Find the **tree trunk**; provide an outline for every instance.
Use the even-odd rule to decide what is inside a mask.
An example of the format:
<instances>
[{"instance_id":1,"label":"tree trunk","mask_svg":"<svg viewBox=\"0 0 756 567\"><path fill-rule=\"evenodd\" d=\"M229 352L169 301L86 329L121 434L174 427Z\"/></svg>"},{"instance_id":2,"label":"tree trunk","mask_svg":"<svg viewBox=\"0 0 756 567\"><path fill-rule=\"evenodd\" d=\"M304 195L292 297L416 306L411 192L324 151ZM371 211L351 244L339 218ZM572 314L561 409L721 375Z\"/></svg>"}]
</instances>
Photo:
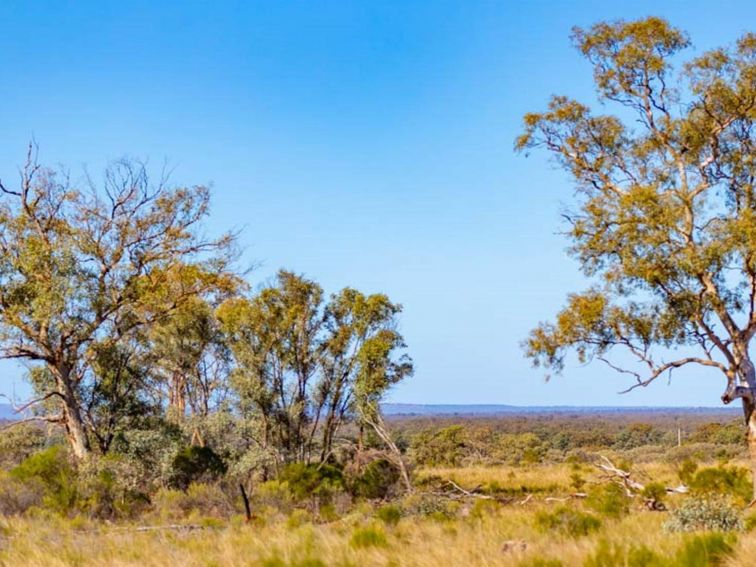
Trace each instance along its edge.
<instances>
[{"instance_id":1,"label":"tree trunk","mask_svg":"<svg viewBox=\"0 0 756 567\"><path fill-rule=\"evenodd\" d=\"M743 398L743 405L746 419L747 433L747 441L752 470L753 492L751 506L756 502L756 413L753 401Z\"/></svg>"},{"instance_id":2,"label":"tree trunk","mask_svg":"<svg viewBox=\"0 0 756 567\"><path fill-rule=\"evenodd\" d=\"M746 391L742 398L743 408L746 427L746 437L751 465L753 488L751 506L756 502L756 400L754 396L756 393L756 370L750 359L746 358L740 363L740 373L741 383L744 384Z\"/></svg>"},{"instance_id":3,"label":"tree trunk","mask_svg":"<svg viewBox=\"0 0 756 567\"><path fill-rule=\"evenodd\" d=\"M91 448L85 425L82 418L81 409L71 380L70 369L64 366L63 368L57 368L53 370L56 376L59 388L63 401L63 410L62 415L67 437L74 456L79 461L86 459L91 452Z\"/></svg>"}]
</instances>

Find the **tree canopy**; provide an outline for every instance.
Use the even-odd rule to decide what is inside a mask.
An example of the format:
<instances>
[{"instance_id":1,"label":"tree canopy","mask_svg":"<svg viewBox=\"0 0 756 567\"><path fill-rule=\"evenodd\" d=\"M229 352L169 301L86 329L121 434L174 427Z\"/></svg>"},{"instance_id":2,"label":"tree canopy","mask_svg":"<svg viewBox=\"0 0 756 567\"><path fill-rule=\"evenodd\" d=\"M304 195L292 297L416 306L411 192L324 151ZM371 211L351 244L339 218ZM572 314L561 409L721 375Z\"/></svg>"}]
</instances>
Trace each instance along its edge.
<instances>
[{"instance_id":1,"label":"tree canopy","mask_svg":"<svg viewBox=\"0 0 756 567\"><path fill-rule=\"evenodd\" d=\"M589 290L573 294L554 322L540 324L527 340L527 353L538 363L559 371L563 368L566 353L575 349L581 359L595 358L635 378L633 387L646 385L673 370L691 364L719 370L726 379L724 402L742 397L750 420L756 381L749 347L756 331L756 164L753 122L756 117L756 35L746 32L734 45L701 53L679 66L682 51L691 45L687 35L662 19L650 17L639 21L600 23L588 29L574 29L573 40L580 53L593 65L597 98L603 106L617 110L614 114L595 112L584 103L554 95L545 111L524 116L524 131L515 144L518 149L545 148L571 177L577 193L575 206L565 214L570 250L594 284ZM616 350L624 350L638 365L613 357ZM751 436L756 436L756 424L752 423Z\"/></svg>"}]
</instances>

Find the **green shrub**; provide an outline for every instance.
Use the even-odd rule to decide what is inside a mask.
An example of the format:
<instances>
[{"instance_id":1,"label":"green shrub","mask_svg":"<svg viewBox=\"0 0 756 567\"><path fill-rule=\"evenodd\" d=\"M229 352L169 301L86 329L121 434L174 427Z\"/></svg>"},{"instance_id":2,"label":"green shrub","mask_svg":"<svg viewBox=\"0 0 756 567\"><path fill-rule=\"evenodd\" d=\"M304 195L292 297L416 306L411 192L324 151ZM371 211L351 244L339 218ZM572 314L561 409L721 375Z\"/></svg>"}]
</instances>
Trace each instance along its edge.
<instances>
[{"instance_id":1,"label":"green shrub","mask_svg":"<svg viewBox=\"0 0 756 567\"><path fill-rule=\"evenodd\" d=\"M664 526L668 531L677 532L708 531L720 531L724 532L735 531L742 531L745 525L739 513L730 502L720 497L693 497L685 500L679 508L672 510L669 519L665 522Z\"/></svg>"},{"instance_id":2,"label":"green shrub","mask_svg":"<svg viewBox=\"0 0 756 567\"><path fill-rule=\"evenodd\" d=\"M645 499L649 500L653 500L655 502L663 502L667 494L666 487L662 483L656 482L651 482L645 486L641 494Z\"/></svg>"},{"instance_id":3,"label":"green shrub","mask_svg":"<svg viewBox=\"0 0 756 567\"><path fill-rule=\"evenodd\" d=\"M686 540L682 548L677 553L673 565L681 567L707 567L721 564L733 552L735 539L731 534L727 535L719 533L710 533L697 535Z\"/></svg>"},{"instance_id":4,"label":"green shrub","mask_svg":"<svg viewBox=\"0 0 756 567\"><path fill-rule=\"evenodd\" d=\"M591 491L586 499L586 505L594 511L604 516L612 518L619 518L627 514L629 510L629 498L620 486L614 483L598 485Z\"/></svg>"},{"instance_id":5,"label":"green shrub","mask_svg":"<svg viewBox=\"0 0 756 567\"><path fill-rule=\"evenodd\" d=\"M344 490L344 480L342 472L339 468L326 464L321 465L298 463L293 463L286 466L279 476L279 481L286 482L293 498L297 501L316 500L320 502L328 502L335 493Z\"/></svg>"},{"instance_id":6,"label":"green shrub","mask_svg":"<svg viewBox=\"0 0 756 567\"><path fill-rule=\"evenodd\" d=\"M184 491L191 483L208 482L216 479L225 473L227 469L226 465L223 461L213 450L208 447L190 446L180 451L175 457L172 464L172 472L171 485Z\"/></svg>"},{"instance_id":7,"label":"green shrub","mask_svg":"<svg viewBox=\"0 0 756 567\"><path fill-rule=\"evenodd\" d=\"M61 446L54 446L34 454L23 461L10 472L11 477L40 491L43 495L42 506L58 513L67 514L73 511L77 503L78 495L78 489L76 481L76 472L70 463L65 452Z\"/></svg>"},{"instance_id":8,"label":"green shrub","mask_svg":"<svg viewBox=\"0 0 756 567\"><path fill-rule=\"evenodd\" d=\"M401 507L391 504L380 507L376 512L376 517L387 525L394 526L399 522L403 515Z\"/></svg>"},{"instance_id":9,"label":"green shrub","mask_svg":"<svg viewBox=\"0 0 756 567\"><path fill-rule=\"evenodd\" d=\"M229 498L218 486L205 484L192 484L184 491L173 489L160 489L153 498L153 513L164 520L180 520L185 519L189 516L228 518L234 513L234 508Z\"/></svg>"},{"instance_id":10,"label":"green shrub","mask_svg":"<svg viewBox=\"0 0 756 567\"><path fill-rule=\"evenodd\" d=\"M733 498L742 504L748 503L752 496L753 488L750 471L744 467L730 466L707 467L699 470L689 478L688 485L692 494L701 496L710 495L719 495Z\"/></svg>"},{"instance_id":11,"label":"green shrub","mask_svg":"<svg viewBox=\"0 0 756 567\"><path fill-rule=\"evenodd\" d=\"M572 537L578 537L587 535L597 530L601 527L601 520L595 516L575 509L562 506L551 512L542 511L537 513L535 517L535 524L537 528L543 531L556 531Z\"/></svg>"},{"instance_id":12,"label":"green shrub","mask_svg":"<svg viewBox=\"0 0 756 567\"><path fill-rule=\"evenodd\" d=\"M395 466L386 459L378 459L369 463L364 469L361 474L352 480L350 484L350 491L354 496L372 499L381 499L387 497L398 482L400 477L399 472Z\"/></svg>"},{"instance_id":13,"label":"green shrub","mask_svg":"<svg viewBox=\"0 0 756 567\"><path fill-rule=\"evenodd\" d=\"M350 544L355 548L384 547L388 545L388 542L385 534L381 528L374 526L370 526L368 527L358 528L354 531L350 540Z\"/></svg>"},{"instance_id":14,"label":"green shrub","mask_svg":"<svg viewBox=\"0 0 756 567\"><path fill-rule=\"evenodd\" d=\"M406 497L402 504L403 510L409 515L414 515L423 516L442 521L450 520L456 517L459 506L459 503L455 502L429 494L417 494Z\"/></svg>"},{"instance_id":15,"label":"green shrub","mask_svg":"<svg viewBox=\"0 0 756 567\"><path fill-rule=\"evenodd\" d=\"M92 457L89 461L79 466L78 477L80 493L80 509L92 517L108 519L113 519L117 517L133 517L145 510L149 504L149 498L140 485L140 472L134 468L134 463L128 459L118 455L109 455L104 457L96 458Z\"/></svg>"},{"instance_id":16,"label":"green shrub","mask_svg":"<svg viewBox=\"0 0 756 567\"><path fill-rule=\"evenodd\" d=\"M276 509L287 514L294 505L294 499L289 486L288 482L282 482L278 480L270 480L257 485L253 494L253 498L255 507L260 508L268 506Z\"/></svg>"},{"instance_id":17,"label":"green shrub","mask_svg":"<svg viewBox=\"0 0 756 567\"><path fill-rule=\"evenodd\" d=\"M605 540L601 540L592 554L584 561L584 567L615 567L619 566L634 567L661 567L667 564L666 560L644 545L639 545L628 547L618 544L612 544Z\"/></svg>"},{"instance_id":18,"label":"green shrub","mask_svg":"<svg viewBox=\"0 0 756 567\"><path fill-rule=\"evenodd\" d=\"M488 499L476 499L470 510L470 517L475 518L482 518L498 511L502 507L496 500Z\"/></svg>"}]
</instances>

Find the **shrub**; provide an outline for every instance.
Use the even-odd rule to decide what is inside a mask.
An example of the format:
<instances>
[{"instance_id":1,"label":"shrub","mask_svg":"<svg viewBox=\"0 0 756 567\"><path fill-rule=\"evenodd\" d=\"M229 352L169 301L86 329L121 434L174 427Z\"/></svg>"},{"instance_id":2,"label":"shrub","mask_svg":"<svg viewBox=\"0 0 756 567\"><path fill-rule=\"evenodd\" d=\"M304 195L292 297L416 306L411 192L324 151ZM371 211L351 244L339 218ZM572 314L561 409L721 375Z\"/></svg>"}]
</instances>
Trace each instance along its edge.
<instances>
[{"instance_id":1,"label":"shrub","mask_svg":"<svg viewBox=\"0 0 756 567\"><path fill-rule=\"evenodd\" d=\"M393 504L389 504L378 509L376 513L376 517L386 524L392 526L397 525L403 515L401 508Z\"/></svg>"},{"instance_id":2,"label":"shrub","mask_svg":"<svg viewBox=\"0 0 756 567\"><path fill-rule=\"evenodd\" d=\"M0 516L10 516L23 514L28 510L33 507L41 505L44 496L42 488L36 484L25 483L10 476L8 473L2 472L0 475Z\"/></svg>"},{"instance_id":3,"label":"shrub","mask_svg":"<svg viewBox=\"0 0 756 567\"><path fill-rule=\"evenodd\" d=\"M294 503L294 500L288 482L282 482L278 480L271 480L259 484L256 488L253 496L256 507L270 506L284 512L290 511Z\"/></svg>"},{"instance_id":4,"label":"shrub","mask_svg":"<svg viewBox=\"0 0 756 567\"><path fill-rule=\"evenodd\" d=\"M667 494L666 488L662 483L658 482L651 482L645 486L641 494L645 499L660 503L663 502Z\"/></svg>"},{"instance_id":5,"label":"shrub","mask_svg":"<svg viewBox=\"0 0 756 567\"><path fill-rule=\"evenodd\" d=\"M586 505L594 511L607 517L614 518L619 518L627 514L629 510L629 498L618 484L601 484L591 491L586 499Z\"/></svg>"},{"instance_id":6,"label":"shrub","mask_svg":"<svg viewBox=\"0 0 756 567\"><path fill-rule=\"evenodd\" d=\"M693 495L710 495L715 494L734 498L744 504L750 502L753 488L750 471L743 467L731 466L707 467L699 470L689 478L689 487Z\"/></svg>"},{"instance_id":7,"label":"shrub","mask_svg":"<svg viewBox=\"0 0 756 567\"><path fill-rule=\"evenodd\" d=\"M676 555L674 565L682 567L705 567L721 564L725 558L733 552L735 540L732 535L726 535L719 533L712 533L708 534L703 534L692 537L686 540L683 546Z\"/></svg>"},{"instance_id":8,"label":"shrub","mask_svg":"<svg viewBox=\"0 0 756 567\"><path fill-rule=\"evenodd\" d=\"M542 511L537 513L535 517L535 524L537 528L543 531L557 531L572 537L577 537L584 536L601 528L601 520L593 515L563 506L558 508L553 512L548 512Z\"/></svg>"},{"instance_id":9,"label":"shrub","mask_svg":"<svg viewBox=\"0 0 756 567\"><path fill-rule=\"evenodd\" d=\"M595 551L585 560L584 567L614 567L622 565L628 567L672 567L668 562L646 546L644 545L636 545L629 547L625 547L619 544L611 544L605 540L599 542Z\"/></svg>"},{"instance_id":10,"label":"shrub","mask_svg":"<svg viewBox=\"0 0 756 567\"><path fill-rule=\"evenodd\" d=\"M350 540L350 544L355 548L384 547L388 545L388 542L385 534L381 528L373 526L358 528L354 531Z\"/></svg>"},{"instance_id":11,"label":"shrub","mask_svg":"<svg viewBox=\"0 0 756 567\"><path fill-rule=\"evenodd\" d=\"M226 518L230 517L234 511L233 505L229 499L218 486L205 484L192 484L184 491L169 489L160 489L153 499L153 513L163 519L179 520L184 519L188 516L198 516Z\"/></svg>"},{"instance_id":12,"label":"shrub","mask_svg":"<svg viewBox=\"0 0 756 567\"><path fill-rule=\"evenodd\" d=\"M299 463L292 463L285 467L279 477L279 481L286 482L293 498L297 501L314 500L321 502L328 502L335 493L344 489L344 481L342 471L338 468L331 465L323 464L319 465Z\"/></svg>"},{"instance_id":13,"label":"shrub","mask_svg":"<svg viewBox=\"0 0 756 567\"><path fill-rule=\"evenodd\" d=\"M371 462L366 466L361 474L352 480L350 488L354 496L372 499L377 499L386 498L397 483L399 479L399 472L395 466L386 459L378 459Z\"/></svg>"},{"instance_id":14,"label":"shrub","mask_svg":"<svg viewBox=\"0 0 756 567\"><path fill-rule=\"evenodd\" d=\"M680 507L672 511L670 517L664 525L666 530L676 532L689 532L702 530L727 532L732 531L742 531L745 525L739 513L728 501L721 498L707 497L693 497L684 501Z\"/></svg>"},{"instance_id":15,"label":"shrub","mask_svg":"<svg viewBox=\"0 0 756 567\"><path fill-rule=\"evenodd\" d=\"M216 479L225 473L227 468L224 462L213 450L208 447L190 446L180 451L175 457L172 464L172 473L171 486L184 490L192 483L208 482Z\"/></svg>"},{"instance_id":16,"label":"shrub","mask_svg":"<svg viewBox=\"0 0 756 567\"><path fill-rule=\"evenodd\" d=\"M61 446L55 446L34 454L23 461L11 471L11 477L40 491L43 496L42 505L55 512L65 514L71 512L76 506L78 495L75 472L69 461L65 452Z\"/></svg>"},{"instance_id":17,"label":"shrub","mask_svg":"<svg viewBox=\"0 0 756 567\"><path fill-rule=\"evenodd\" d=\"M110 455L100 458L93 458L79 467L80 503L80 508L93 517L111 519L117 517L132 517L141 512L149 505L149 498L141 488L140 483L140 471L134 469L134 462L117 455Z\"/></svg>"},{"instance_id":18,"label":"shrub","mask_svg":"<svg viewBox=\"0 0 756 567\"><path fill-rule=\"evenodd\" d=\"M459 506L458 502L451 502L445 499L428 494L418 494L407 497L403 502L403 510L410 515L415 515L424 516L443 521L452 519L456 516Z\"/></svg>"}]
</instances>

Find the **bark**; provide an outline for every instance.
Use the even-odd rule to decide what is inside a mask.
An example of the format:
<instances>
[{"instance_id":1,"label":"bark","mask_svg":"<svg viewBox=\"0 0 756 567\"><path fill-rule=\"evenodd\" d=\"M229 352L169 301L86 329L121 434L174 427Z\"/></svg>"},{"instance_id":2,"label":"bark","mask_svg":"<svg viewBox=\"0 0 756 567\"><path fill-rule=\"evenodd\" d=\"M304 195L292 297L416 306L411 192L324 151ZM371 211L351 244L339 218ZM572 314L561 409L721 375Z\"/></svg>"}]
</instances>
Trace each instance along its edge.
<instances>
[{"instance_id":1,"label":"bark","mask_svg":"<svg viewBox=\"0 0 756 567\"><path fill-rule=\"evenodd\" d=\"M753 491L751 506L756 502L756 411L752 399L747 398L743 398L743 404L745 415L747 430L747 435L746 435L752 471Z\"/></svg>"},{"instance_id":2,"label":"bark","mask_svg":"<svg viewBox=\"0 0 756 567\"><path fill-rule=\"evenodd\" d=\"M55 375L58 383L59 389L63 402L63 420L66 431L66 435L75 458L80 461L86 459L91 452L91 447L82 415L80 404L76 395L71 375L71 370L65 366L53 369Z\"/></svg>"},{"instance_id":3,"label":"bark","mask_svg":"<svg viewBox=\"0 0 756 567\"><path fill-rule=\"evenodd\" d=\"M753 394L756 393L756 370L753 364L747 357L740 364L739 373L742 385L739 389L743 406L746 429L746 437L751 464L753 489L751 506L756 502L756 401Z\"/></svg>"}]
</instances>

